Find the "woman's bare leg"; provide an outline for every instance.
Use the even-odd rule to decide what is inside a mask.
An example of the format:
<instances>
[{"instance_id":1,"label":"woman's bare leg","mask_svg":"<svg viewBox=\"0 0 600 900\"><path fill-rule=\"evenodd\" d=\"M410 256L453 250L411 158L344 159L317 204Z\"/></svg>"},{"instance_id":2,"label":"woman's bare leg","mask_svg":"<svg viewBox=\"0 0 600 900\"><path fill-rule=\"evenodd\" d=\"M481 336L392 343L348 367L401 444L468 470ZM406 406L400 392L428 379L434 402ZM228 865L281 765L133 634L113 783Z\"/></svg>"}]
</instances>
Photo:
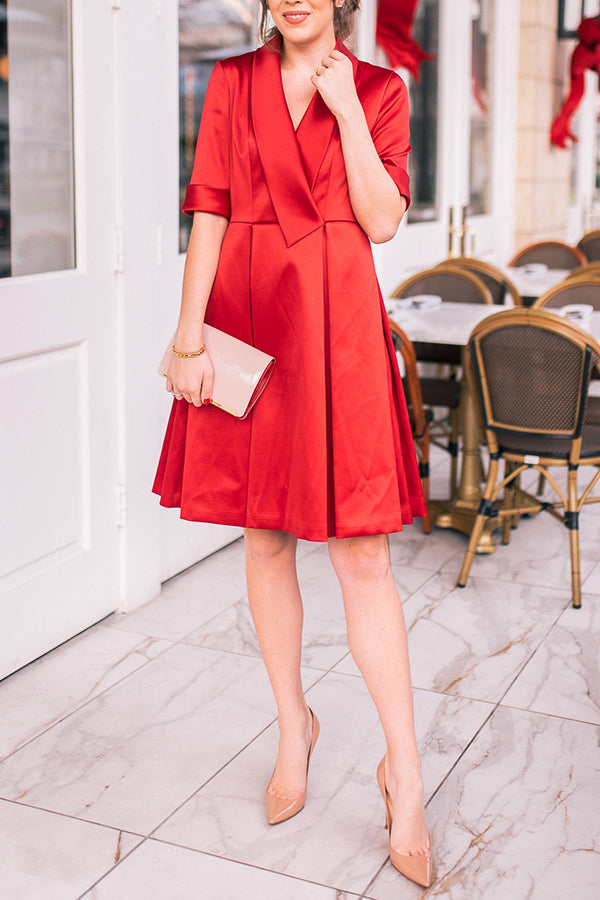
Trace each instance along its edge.
<instances>
[{"instance_id":1,"label":"woman's bare leg","mask_svg":"<svg viewBox=\"0 0 600 900\"><path fill-rule=\"evenodd\" d=\"M400 853L423 853L427 845L427 830L425 822L421 768L414 730L413 703L406 628L401 602L392 576L387 535L329 540L329 553L343 592L350 650L374 701L382 724L387 744L385 776L394 812L391 845Z\"/></svg>"},{"instance_id":2,"label":"woman's bare leg","mask_svg":"<svg viewBox=\"0 0 600 900\"><path fill-rule=\"evenodd\" d=\"M280 797L295 798L305 790L307 755L312 733L312 722L303 692L300 671L303 611L296 570L296 537L286 532L255 529L245 529L246 569L249 604L262 655L276 700L280 735L278 757L268 791Z\"/></svg>"}]
</instances>

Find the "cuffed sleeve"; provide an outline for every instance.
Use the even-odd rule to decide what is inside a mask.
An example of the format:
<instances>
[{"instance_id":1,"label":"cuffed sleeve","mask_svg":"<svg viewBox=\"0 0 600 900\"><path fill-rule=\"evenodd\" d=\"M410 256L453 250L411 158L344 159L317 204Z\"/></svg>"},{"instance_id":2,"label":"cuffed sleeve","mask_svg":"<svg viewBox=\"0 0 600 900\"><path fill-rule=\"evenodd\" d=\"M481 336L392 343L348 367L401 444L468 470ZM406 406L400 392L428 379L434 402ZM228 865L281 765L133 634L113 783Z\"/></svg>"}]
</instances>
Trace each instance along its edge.
<instances>
[{"instance_id":1,"label":"cuffed sleeve","mask_svg":"<svg viewBox=\"0 0 600 900\"><path fill-rule=\"evenodd\" d=\"M230 140L231 130L229 92L229 86L221 63L217 62L210 78L204 103L199 131L191 180L187 188L182 210L188 216L197 211L209 212L230 218L231 213L230 194Z\"/></svg>"},{"instance_id":2,"label":"cuffed sleeve","mask_svg":"<svg viewBox=\"0 0 600 900\"><path fill-rule=\"evenodd\" d=\"M410 138L408 92L402 79L395 73L391 73L384 95L380 111L372 131L372 138L380 159L397 186L399 191L407 200L410 205L410 185L407 167L408 154L410 150Z\"/></svg>"}]
</instances>

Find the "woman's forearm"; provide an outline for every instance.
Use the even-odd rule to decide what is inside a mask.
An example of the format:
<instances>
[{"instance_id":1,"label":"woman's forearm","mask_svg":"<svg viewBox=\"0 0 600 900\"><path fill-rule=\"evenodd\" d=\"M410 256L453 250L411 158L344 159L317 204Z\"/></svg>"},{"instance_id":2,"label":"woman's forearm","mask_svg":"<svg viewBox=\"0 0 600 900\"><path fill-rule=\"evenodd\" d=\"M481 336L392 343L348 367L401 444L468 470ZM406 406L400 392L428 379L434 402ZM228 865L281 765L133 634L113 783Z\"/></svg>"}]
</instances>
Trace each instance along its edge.
<instances>
[{"instance_id":1,"label":"woman's forearm","mask_svg":"<svg viewBox=\"0 0 600 900\"><path fill-rule=\"evenodd\" d=\"M406 209L406 198L400 194L395 183L386 170L377 153L370 134L362 107L358 99L356 104L348 113L337 116L347 177L351 205L357 220L373 243L382 243L391 239L395 234Z\"/></svg>"},{"instance_id":2,"label":"woman's forearm","mask_svg":"<svg viewBox=\"0 0 600 900\"><path fill-rule=\"evenodd\" d=\"M226 217L204 212L195 212L185 264L181 308L176 335L177 347L183 351L194 350L203 344L202 334L205 311L216 274L223 240L229 223Z\"/></svg>"}]
</instances>

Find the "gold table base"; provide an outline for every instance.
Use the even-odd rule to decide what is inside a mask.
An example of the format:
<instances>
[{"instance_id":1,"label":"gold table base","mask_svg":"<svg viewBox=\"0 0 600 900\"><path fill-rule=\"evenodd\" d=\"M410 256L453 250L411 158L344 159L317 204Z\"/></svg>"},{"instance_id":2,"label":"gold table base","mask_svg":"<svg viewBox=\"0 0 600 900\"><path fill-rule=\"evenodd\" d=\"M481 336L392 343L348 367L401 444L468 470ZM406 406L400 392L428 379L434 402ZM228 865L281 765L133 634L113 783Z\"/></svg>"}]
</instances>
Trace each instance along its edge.
<instances>
[{"instance_id":1,"label":"gold table base","mask_svg":"<svg viewBox=\"0 0 600 900\"><path fill-rule=\"evenodd\" d=\"M456 530L470 537L475 519L477 515L477 508L469 504L463 504L459 501L434 501L430 501L430 513L433 524L438 527ZM496 552L496 546L493 536L493 531L502 526L501 518L490 518L486 523L477 547L477 554L490 554Z\"/></svg>"}]
</instances>

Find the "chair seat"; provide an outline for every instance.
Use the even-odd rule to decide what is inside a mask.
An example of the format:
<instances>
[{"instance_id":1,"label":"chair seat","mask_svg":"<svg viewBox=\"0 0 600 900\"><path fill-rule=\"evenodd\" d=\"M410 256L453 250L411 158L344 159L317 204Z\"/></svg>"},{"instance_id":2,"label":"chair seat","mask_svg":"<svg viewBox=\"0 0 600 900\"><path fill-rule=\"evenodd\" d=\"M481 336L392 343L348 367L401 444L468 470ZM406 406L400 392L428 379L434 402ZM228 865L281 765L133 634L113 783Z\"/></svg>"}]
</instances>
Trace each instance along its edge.
<instances>
[{"instance_id":1,"label":"chair seat","mask_svg":"<svg viewBox=\"0 0 600 900\"><path fill-rule=\"evenodd\" d=\"M554 438L541 438L535 435L527 434L520 437L515 434L496 429L496 433L500 452L510 452L528 454L567 460L571 447L571 441ZM580 459L592 459L600 456L600 423L598 424L588 424L584 425L582 445Z\"/></svg>"},{"instance_id":2,"label":"chair seat","mask_svg":"<svg viewBox=\"0 0 600 900\"><path fill-rule=\"evenodd\" d=\"M425 406L441 406L453 409L459 408L461 393L461 387L460 383L452 379L444 379L424 377L420 379L423 402Z\"/></svg>"}]
</instances>

